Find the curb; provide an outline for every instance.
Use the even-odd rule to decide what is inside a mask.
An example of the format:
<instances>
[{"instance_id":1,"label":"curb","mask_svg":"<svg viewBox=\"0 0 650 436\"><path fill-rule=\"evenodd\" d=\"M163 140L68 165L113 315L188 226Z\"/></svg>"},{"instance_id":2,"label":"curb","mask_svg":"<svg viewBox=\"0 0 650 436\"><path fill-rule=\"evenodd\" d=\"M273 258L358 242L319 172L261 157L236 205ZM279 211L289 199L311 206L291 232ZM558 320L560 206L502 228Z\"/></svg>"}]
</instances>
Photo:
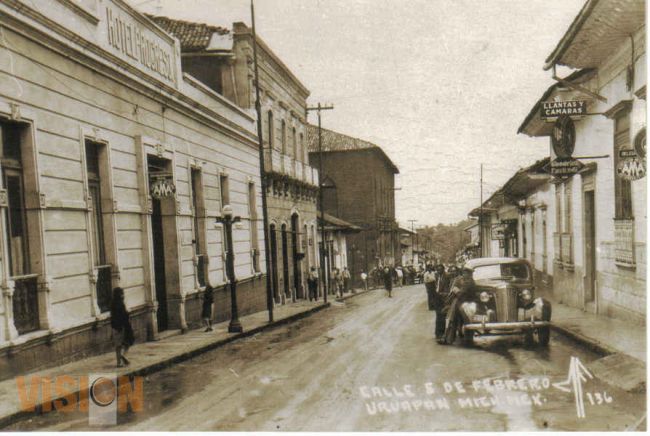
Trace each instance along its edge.
<instances>
[{"instance_id":1,"label":"curb","mask_svg":"<svg viewBox=\"0 0 650 436\"><path fill-rule=\"evenodd\" d=\"M568 328L552 323L551 325L551 329L567 337L594 352L604 357L610 355L619 353L619 351L596 340L574 331Z\"/></svg>"},{"instance_id":2,"label":"curb","mask_svg":"<svg viewBox=\"0 0 650 436\"><path fill-rule=\"evenodd\" d=\"M330 307L330 302L321 304L310 309L270 323L263 324L259 326L231 336L183 353L173 356L161 361L153 363L145 367L119 374L119 377L126 376L131 377L148 375L164 369L176 363L191 359L196 356L220 347L240 339L247 338L265 330L270 330L290 323L309 316ZM27 411L21 410L6 416L0 417L0 431L6 427L34 415L43 415L43 405L47 403L53 402L62 398L54 396L50 401L38 403L33 411ZM75 388L74 392L70 391L65 395L73 395L78 398L80 390Z\"/></svg>"},{"instance_id":3,"label":"curb","mask_svg":"<svg viewBox=\"0 0 650 436\"><path fill-rule=\"evenodd\" d=\"M376 287L375 289L371 289L365 290L350 294L341 298L336 298L335 301L340 302L341 302L354 297L368 293L372 291L376 290Z\"/></svg>"}]
</instances>

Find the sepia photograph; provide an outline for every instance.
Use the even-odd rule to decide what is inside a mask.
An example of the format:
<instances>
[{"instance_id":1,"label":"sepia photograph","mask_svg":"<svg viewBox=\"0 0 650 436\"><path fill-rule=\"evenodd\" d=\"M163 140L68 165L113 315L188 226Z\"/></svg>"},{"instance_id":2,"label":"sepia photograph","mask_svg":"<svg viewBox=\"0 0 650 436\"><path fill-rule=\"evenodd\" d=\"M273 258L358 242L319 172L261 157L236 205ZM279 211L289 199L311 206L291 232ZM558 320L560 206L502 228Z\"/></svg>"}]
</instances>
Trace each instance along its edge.
<instances>
[{"instance_id":1,"label":"sepia photograph","mask_svg":"<svg viewBox=\"0 0 650 436\"><path fill-rule=\"evenodd\" d=\"M647 82L646 0L0 0L0 431L9 435L27 432L533 432L647 432Z\"/></svg>"}]
</instances>

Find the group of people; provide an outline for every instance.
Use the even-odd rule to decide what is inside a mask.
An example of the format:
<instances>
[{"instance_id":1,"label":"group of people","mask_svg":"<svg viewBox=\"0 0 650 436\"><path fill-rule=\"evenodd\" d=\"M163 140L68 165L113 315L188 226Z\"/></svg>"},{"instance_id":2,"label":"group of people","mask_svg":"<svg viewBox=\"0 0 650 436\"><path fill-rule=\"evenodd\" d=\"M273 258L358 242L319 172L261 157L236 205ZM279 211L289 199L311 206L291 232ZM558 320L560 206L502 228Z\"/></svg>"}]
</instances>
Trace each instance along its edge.
<instances>
[{"instance_id":1,"label":"group of people","mask_svg":"<svg viewBox=\"0 0 650 436\"><path fill-rule=\"evenodd\" d=\"M474 290L473 269L452 265L447 268L442 264L429 264L426 269L423 278L427 293L428 309L436 312L435 323L435 338L440 345L452 344L455 340L459 322L458 309L461 303L470 297Z\"/></svg>"}]
</instances>

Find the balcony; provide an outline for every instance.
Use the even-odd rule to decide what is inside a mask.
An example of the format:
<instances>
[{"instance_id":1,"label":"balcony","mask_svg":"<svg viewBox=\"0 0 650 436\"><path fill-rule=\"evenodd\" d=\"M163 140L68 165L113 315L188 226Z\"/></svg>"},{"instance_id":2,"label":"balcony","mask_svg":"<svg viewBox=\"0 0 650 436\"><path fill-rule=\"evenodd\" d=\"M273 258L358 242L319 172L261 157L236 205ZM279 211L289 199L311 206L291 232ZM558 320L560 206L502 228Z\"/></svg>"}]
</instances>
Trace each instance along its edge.
<instances>
[{"instance_id":1,"label":"balcony","mask_svg":"<svg viewBox=\"0 0 650 436\"><path fill-rule=\"evenodd\" d=\"M318 185L318 171L305 163L294 159L290 156L283 155L277 150L264 149L264 153L265 171L269 172L273 172L285 175L297 180L313 185Z\"/></svg>"},{"instance_id":2,"label":"balcony","mask_svg":"<svg viewBox=\"0 0 650 436\"><path fill-rule=\"evenodd\" d=\"M615 241L615 263L620 266L633 268L636 266L634 248L634 219L614 219Z\"/></svg>"}]
</instances>

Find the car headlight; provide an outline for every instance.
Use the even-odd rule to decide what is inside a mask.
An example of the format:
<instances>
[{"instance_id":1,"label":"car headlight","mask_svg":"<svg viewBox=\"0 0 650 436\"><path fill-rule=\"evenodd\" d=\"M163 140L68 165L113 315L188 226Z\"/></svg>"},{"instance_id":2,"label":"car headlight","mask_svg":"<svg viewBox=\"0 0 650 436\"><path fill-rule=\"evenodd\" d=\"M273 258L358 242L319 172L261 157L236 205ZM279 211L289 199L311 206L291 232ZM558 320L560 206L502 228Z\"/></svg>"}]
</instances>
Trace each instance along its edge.
<instances>
[{"instance_id":1,"label":"car headlight","mask_svg":"<svg viewBox=\"0 0 650 436\"><path fill-rule=\"evenodd\" d=\"M528 289L523 289L520 294L521 299L525 302L529 302L531 301L533 297L532 292Z\"/></svg>"},{"instance_id":2,"label":"car headlight","mask_svg":"<svg viewBox=\"0 0 650 436\"><path fill-rule=\"evenodd\" d=\"M487 303L490 299L490 294L484 291L482 292L481 292L479 296L479 300L483 303Z\"/></svg>"}]
</instances>

